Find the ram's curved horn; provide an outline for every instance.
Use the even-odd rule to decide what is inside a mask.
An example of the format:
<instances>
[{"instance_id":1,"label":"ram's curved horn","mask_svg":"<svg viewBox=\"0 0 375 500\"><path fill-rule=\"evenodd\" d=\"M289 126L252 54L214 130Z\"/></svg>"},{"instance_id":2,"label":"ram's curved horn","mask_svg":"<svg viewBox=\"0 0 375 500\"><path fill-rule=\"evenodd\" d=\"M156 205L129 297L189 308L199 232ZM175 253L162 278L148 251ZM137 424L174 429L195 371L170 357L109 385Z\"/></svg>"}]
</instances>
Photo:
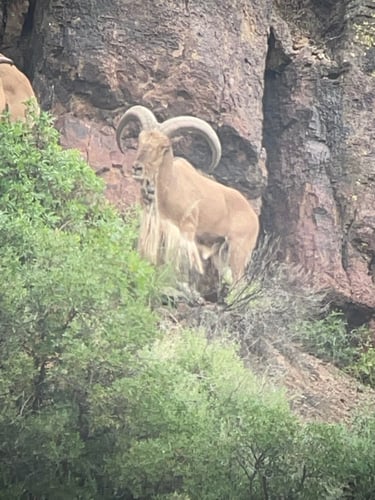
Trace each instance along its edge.
<instances>
[{"instance_id":1,"label":"ram's curved horn","mask_svg":"<svg viewBox=\"0 0 375 500\"><path fill-rule=\"evenodd\" d=\"M140 105L136 105L128 109L122 117L117 127L116 136L117 143L121 151L124 152L122 148L121 141L123 131L125 127L129 122L134 120L139 122L142 130L150 130L158 127L158 122L152 111L145 107Z\"/></svg>"},{"instance_id":2,"label":"ram's curved horn","mask_svg":"<svg viewBox=\"0 0 375 500\"><path fill-rule=\"evenodd\" d=\"M171 137L177 134L182 130L193 132L203 137L207 141L212 153L211 163L208 169L209 172L213 171L219 162L221 157L221 143L214 129L204 120L190 116L181 116L177 117L171 118L159 125L159 130L169 137Z\"/></svg>"},{"instance_id":3,"label":"ram's curved horn","mask_svg":"<svg viewBox=\"0 0 375 500\"><path fill-rule=\"evenodd\" d=\"M14 61L11 59L0 53L0 64L4 63L14 65Z\"/></svg>"}]
</instances>

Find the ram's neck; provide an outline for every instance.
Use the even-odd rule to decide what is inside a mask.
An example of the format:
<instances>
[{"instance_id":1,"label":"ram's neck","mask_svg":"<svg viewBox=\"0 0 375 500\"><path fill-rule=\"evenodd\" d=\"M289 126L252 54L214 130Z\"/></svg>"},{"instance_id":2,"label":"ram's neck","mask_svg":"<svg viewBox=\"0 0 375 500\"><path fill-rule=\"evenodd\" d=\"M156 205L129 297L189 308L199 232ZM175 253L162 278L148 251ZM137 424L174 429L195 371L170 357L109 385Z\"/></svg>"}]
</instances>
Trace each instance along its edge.
<instances>
[{"instance_id":1,"label":"ram's neck","mask_svg":"<svg viewBox=\"0 0 375 500\"><path fill-rule=\"evenodd\" d=\"M176 177L178 173L174 164L174 158L172 152L168 152L165 156L163 162L158 171L157 179L156 184L156 192L157 202L159 209L163 213L168 205L171 193L176 188L177 184L177 177Z\"/></svg>"},{"instance_id":2,"label":"ram's neck","mask_svg":"<svg viewBox=\"0 0 375 500\"><path fill-rule=\"evenodd\" d=\"M176 173L174 163L173 152L169 152L164 156L164 160L160 167L158 171L157 179L157 183L158 189L162 190L169 186L175 177Z\"/></svg>"}]
</instances>

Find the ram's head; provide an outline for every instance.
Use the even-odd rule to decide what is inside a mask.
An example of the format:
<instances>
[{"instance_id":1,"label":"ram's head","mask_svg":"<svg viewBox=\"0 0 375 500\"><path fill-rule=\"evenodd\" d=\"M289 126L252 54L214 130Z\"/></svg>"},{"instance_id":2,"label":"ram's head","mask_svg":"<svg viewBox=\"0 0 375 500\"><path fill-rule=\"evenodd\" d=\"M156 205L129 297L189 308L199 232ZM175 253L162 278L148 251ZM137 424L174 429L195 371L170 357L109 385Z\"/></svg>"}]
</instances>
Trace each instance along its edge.
<instances>
[{"instance_id":1,"label":"ram's head","mask_svg":"<svg viewBox=\"0 0 375 500\"><path fill-rule=\"evenodd\" d=\"M171 138L183 133L190 132L201 136L206 140L211 150L211 162L208 166L208 171L212 171L217 165L221 156L221 144L215 132L209 124L203 120L190 116L181 116L169 119L161 123L158 122L155 116L149 109L142 106L133 106L124 114L119 123L116 136L119 147L123 152L122 141L122 137L126 126L131 122L137 122L141 130L138 140L138 145L137 156L133 166L133 175L136 180L151 179L155 179L156 174L168 155L173 155Z\"/></svg>"}]
</instances>

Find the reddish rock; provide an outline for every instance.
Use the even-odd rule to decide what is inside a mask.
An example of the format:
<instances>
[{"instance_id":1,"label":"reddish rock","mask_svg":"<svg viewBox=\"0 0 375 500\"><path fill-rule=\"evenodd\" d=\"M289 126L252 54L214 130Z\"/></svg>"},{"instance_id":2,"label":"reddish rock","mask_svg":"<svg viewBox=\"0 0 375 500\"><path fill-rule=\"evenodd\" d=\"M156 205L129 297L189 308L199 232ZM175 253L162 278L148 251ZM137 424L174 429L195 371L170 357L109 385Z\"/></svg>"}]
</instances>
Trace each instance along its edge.
<instances>
[{"instance_id":1,"label":"reddish rock","mask_svg":"<svg viewBox=\"0 0 375 500\"><path fill-rule=\"evenodd\" d=\"M113 128L105 124L78 118L71 114L63 114L60 118L56 120L56 126L61 132L61 146L78 149L86 160L99 176L103 178L106 184L106 191L107 197L121 209L123 209L135 203L139 198L139 186L133 179L131 175L131 165L134 159L136 151L135 149L128 149L125 156L120 152L116 143Z\"/></svg>"},{"instance_id":2,"label":"reddish rock","mask_svg":"<svg viewBox=\"0 0 375 500\"><path fill-rule=\"evenodd\" d=\"M374 166L375 162L373 144L374 117L373 113L375 90L373 76L368 67L371 49L365 46L356 34L366 7L355 4L345 7L342 3L328 2L317 7L314 2L305 2L302 13L299 2L279 2L279 10L275 9L271 27L270 47L267 64L265 94L265 144L268 155L269 181L263 213L264 226L282 236L286 255L292 260L303 264L307 270L312 270L315 281L333 288L344 302L352 302L364 310L375 309L374 260L375 214Z\"/></svg>"}]
</instances>

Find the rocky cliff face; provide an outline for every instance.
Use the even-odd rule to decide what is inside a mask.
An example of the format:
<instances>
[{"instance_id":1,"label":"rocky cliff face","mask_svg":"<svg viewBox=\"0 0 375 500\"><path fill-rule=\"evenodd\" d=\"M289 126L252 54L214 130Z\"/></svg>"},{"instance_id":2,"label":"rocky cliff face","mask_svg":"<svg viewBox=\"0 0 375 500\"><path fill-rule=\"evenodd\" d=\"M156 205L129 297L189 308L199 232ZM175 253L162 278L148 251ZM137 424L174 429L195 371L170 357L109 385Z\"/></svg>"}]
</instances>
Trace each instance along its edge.
<instances>
[{"instance_id":1,"label":"rocky cliff face","mask_svg":"<svg viewBox=\"0 0 375 500\"><path fill-rule=\"evenodd\" d=\"M331 0L326 2L277 1L272 18L265 81L264 112L265 121L264 141L268 155L269 181L263 215L265 226L268 230L278 230L283 236L285 253L291 260L300 262L313 271L316 281L333 287L345 302L354 303L365 317L375 306L374 280L375 238L374 188L375 160L373 144L374 124L373 108L375 91L374 78L375 51L370 33L371 8L362 2L340 2ZM352 321L361 320L359 316Z\"/></svg>"},{"instance_id":2,"label":"rocky cliff face","mask_svg":"<svg viewBox=\"0 0 375 500\"><path fill-rule=\"evenodd\" d=\"M283 258L303 264L318 284L331 287L337 300L351 310L353 323L368 321L375 312L375 187L374 130L374 54L373 11L370 4L356 0L238 0L231 2L205 0L135 2L128 0L18 0L12 3L3 1L3 52L15 59L31 77L43 108L55 113L64 145L79 148L93 168L106 180L108 197L122 208L137 200L137 189L130 176L129 170L136 147L130 140L127 156L121 155L115 143L114 130L121 113L129 106L138 103L151 107L160 120L181 114L193 114L211 122L223 143L223 157L216 173L218 180L241 190L260 211L263 197L262 220L264 230L282 238ZM192 161L200 166L207 162L207 152L201 143L194 143ZM181 153L192 145L181 144Z\"/></svg>"}]
</instances>

